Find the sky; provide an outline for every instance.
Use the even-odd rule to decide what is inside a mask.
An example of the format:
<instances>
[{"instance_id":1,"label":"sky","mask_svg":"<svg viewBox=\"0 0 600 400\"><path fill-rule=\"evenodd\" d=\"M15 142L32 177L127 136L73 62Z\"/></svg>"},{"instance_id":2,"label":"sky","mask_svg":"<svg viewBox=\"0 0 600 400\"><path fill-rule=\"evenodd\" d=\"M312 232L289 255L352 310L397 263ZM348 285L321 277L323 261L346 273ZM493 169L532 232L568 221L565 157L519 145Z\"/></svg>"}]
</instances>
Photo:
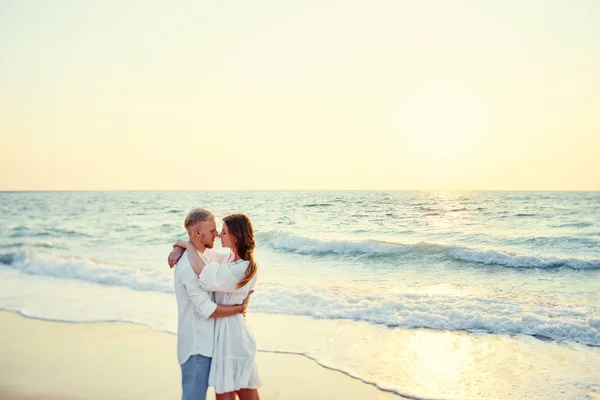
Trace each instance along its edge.
<instances>
[{"instance_id":1,"label":"sky","mask_svg":"<svg viewBox=\"0 0 600 400\"><path fill-rule=\"evenodd\" d=\"M209 190L213 189L384 190L600 190L600 2L593 0L439 0L291 1L269 0L239 1L41 1L0 0L0 190Z\"/></svg>"}]
</instances>

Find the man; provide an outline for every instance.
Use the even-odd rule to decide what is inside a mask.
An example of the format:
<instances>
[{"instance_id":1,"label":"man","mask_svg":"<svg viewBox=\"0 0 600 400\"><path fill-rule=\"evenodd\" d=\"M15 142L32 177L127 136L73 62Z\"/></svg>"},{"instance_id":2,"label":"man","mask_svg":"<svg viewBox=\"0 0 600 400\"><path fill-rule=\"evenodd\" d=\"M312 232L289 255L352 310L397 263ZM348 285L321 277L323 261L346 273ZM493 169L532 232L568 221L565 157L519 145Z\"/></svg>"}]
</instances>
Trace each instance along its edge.
<instances>
[{"instance_id":1,"label":"man","mask_svg":"<svg viewBox=\"0 0 600 400\"><path fill-rule=\"evenodd\" d=\"M214 324L214 318L226 317L245 312L251 292L241 305L228 306L215 304L212 300L212 293L206 291L199 284L198 277L193 270L186 252L176 264L174 275L175 290L178 308L178 331L177 352L182 374L182 400L205 399L208 386L208 380L213 350ZM197 250L211 261L217 261L218 255L212 249L215 239L218 235L214 215L208 210L196 208L190 211L185 220L185 226L189 239L193 243ZM169 255L169 264L173 267L173 257Z\"/></svg>"}]
</instances>

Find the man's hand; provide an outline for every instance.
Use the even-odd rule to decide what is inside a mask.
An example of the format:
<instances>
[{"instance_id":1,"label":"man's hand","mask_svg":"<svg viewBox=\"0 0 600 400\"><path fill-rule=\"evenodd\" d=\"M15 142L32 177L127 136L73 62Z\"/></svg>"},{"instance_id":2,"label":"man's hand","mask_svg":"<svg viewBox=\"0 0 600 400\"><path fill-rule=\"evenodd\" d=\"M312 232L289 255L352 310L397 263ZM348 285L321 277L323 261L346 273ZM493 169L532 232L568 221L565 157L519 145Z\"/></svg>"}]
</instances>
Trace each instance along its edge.
<instances>
[{"instance_id":1,"label":"man's hand","mask_svg":"<svg viewBox=\"0 0 600 400\"><path fill-rule=\"evenodd\" d=\"M250 297L254 291L255 290L251 290L248 294L244 299L241 305L242 305L242 314L244 317L245 319L246 315L246 312L249 302Z\"/></svg>"},{"instance_id":2,"label":"man's hand","mask_svg":"<svg viewBox=\"0 0 600 400\"><path fill-rule=\"evenodd\" d=\"M171 252L168 257L168 263L171 269L172 268L173 268L181 257L185 249L184 249L180 247L176 246Z\"/></svg>"}]
</instances>

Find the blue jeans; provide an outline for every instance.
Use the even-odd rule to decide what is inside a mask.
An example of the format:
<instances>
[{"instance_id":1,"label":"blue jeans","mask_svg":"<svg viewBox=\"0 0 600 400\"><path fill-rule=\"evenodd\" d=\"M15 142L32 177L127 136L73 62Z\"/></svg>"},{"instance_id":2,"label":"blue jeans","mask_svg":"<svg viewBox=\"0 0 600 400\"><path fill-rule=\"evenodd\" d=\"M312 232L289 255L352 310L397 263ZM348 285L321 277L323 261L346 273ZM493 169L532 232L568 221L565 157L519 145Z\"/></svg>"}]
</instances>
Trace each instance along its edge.
<instances>
[{"instance_id":1,"label":"blue jeans","mask_svg":"<svg viewBox=\"0 0 600 400\"><path fill-rule=\"evenodd\" d=\"M208 380L211 363L211 358L199 354L190 356L186 362L181 365L182 377L182 400L205 400L208 386Z\"/></svg>"}]
</instances>

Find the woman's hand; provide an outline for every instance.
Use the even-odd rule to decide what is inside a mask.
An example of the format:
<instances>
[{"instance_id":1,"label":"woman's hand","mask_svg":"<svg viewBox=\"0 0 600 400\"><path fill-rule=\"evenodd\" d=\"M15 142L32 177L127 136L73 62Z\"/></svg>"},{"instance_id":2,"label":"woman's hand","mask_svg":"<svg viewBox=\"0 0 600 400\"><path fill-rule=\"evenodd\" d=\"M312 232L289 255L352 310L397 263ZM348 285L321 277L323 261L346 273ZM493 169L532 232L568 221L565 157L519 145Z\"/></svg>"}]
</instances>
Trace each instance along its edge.
<instances>
[{"instance_id":1,"label":"woman's hand","mask_svg":"<svg viewBox=\"0 0 600 400\"><path fill-rule=\"evenodd\" d=\"M249 302L250 297L254 291L255 290L250 290L248 294L244 299L241 305L242 307L242 312L241 312L245 320L246 316L246 312Z\"/></svg>"},{"instance_id":2,"label":"woman's hand","mask_svg":"<svg viewBox=\"0 0 600 400\"><path fill-rule=\"evenodd\" d=\"M171 252L168 257L168 263L171 269L172 268L173 268L181 257L185 250L185 248L180 247L176 245Z\"/></svg>"}]
</instances>

